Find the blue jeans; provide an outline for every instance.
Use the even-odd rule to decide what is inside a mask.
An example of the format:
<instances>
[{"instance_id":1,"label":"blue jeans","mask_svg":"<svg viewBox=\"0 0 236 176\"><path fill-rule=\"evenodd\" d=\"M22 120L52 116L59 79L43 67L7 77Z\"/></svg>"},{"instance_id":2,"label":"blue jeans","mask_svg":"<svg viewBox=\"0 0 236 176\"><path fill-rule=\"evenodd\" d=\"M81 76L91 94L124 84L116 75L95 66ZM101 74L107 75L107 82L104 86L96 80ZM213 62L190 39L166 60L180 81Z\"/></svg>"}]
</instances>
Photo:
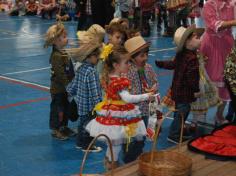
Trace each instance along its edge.
<instances>
[{"instance_id":1,"label":"blue jeans","mask_svg":"<svg viewBox=\"0 0 236 176\"><path fill-rule=\"evenodd\" d=\"M83 148L83 149L87 149L87 148L92 140L93 140L93 136L92 138L89 133L85 130L87 124L93 119L94 119L94 115L93 117L92 113L88 113L90 114L80 116L79 114L78 123L78 132L76 141L76 145Z\"/></svg>"},{"instance_id":2,"label":"blue jeans","mask_svg":"<svg viewBox=\"0 0 236 176\"><path fill-rule=\"evenodd\" d=\"M178 137L180 136L180 132L182 120L182 116L184 118L184 122L185 122L189 114L191 107L189 103L177 103L175 106L176 110L177 110L174 114L174 119L170 127L169 133L169 137Z\"/></svg>"}]
</instances>

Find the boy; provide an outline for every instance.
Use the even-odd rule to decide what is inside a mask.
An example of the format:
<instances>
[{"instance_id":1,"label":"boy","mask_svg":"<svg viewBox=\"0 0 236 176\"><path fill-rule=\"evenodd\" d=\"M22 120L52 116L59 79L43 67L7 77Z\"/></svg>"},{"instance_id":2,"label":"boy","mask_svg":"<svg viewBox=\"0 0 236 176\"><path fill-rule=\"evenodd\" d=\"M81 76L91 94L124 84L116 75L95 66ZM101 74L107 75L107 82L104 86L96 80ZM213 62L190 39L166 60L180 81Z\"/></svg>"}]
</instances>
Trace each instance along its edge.
<instances>
[{"instance_id":1,"label":"boy","mask_svg":"<svg viewBox=\"0 0 236 176\"><path fill-rule=\"evenodd\" d=\"M70 136L76 135L73 131L67 127L68 123L68 117L66 117L66 110L68 105L66 89L67 84L71 81L74 75L70 70L70 61L67 55L61 50L66 46L68 41L66 31L62 24L58 23L57 25L54 25L49 28L46 34L46 39L44 47L52 46L52 52L50 57L51 71L51 81L50 90L52 101L50 107L50 127L53 131L52 132L52 136L60 140L66 140Z\"/></svg>"},{"instance_id":2,"label":"boy","mask_svg":"<svg viewBox=\"0 0 236 176\"><path fill-rule=\"evenodd\" d=\"M152 92L156 93L157 91L157 76L155 72L150 64L147 64L149 48L150 47L150 43L146 42L141 36L137 36L127 40L124 45L126 49L129 53L131 57L130 67L127 76L131 81L131 88L130 93L134 95L142 94L145 93ZM129 144L129 148L127 153L125 154L124 158L124 162L127 163L135 160L143 151L144 144L144 140L142 141L134 141ZM138 105L142 114L142 117L146 127L147 127L149 112L149 103L148 101L145 101L138 103Z\"/></svg>"},{"instance_id":3,"label":"boy","mask_svg":"<svg viewBox=\"0 0 236 176\"><path fill-rule=\"evenodd\" d=\"M67 49L68 53L73 57L75 61L83 63L78 69L76 73L75 77L71 83L67 88L68 95L71 97L74 97L77 105L79 119L78 126L78 132L76 144L76 148L81 149L85 152L90 143L94 139L90 135L85 128L89 121L91 121L94 117L92 112L96 104L102 101L102 96L101 87L97 70L96 69L96 65L97 65L100 53L100 44L94 40L86 43L82 43L78 49ZM102 150L101 148L94 145L90 148L89 152L98 152Z\"/></svg>"},{"instance_id":4,"label":"boy","mask_svg":"<svg viewBox=\"0 0 236 176\"><path fill-rule=\"evenodd\" d=\"M185 28L180 26L176 31L174 35L174 41L177 46L177 53L174 60L168 61L157 61L155 62L158 67L163 68L170 69L174 69L174 74L171 89L171 96L175 103L175 107L176 111L174 113L174 119L170 127L169 134L167 140L174 143L178 143L179 141L182 118L183 116L184 123L187 118L191 108L190 104L195 101L197 97L200 97L199 88L199 64L197 56L197 49L199 49L201 42L199 38L195 32L196 28L194 27ZM191 138L191 134L183 134L183 141L187 140Z\"/></svg>"}]
</instances>

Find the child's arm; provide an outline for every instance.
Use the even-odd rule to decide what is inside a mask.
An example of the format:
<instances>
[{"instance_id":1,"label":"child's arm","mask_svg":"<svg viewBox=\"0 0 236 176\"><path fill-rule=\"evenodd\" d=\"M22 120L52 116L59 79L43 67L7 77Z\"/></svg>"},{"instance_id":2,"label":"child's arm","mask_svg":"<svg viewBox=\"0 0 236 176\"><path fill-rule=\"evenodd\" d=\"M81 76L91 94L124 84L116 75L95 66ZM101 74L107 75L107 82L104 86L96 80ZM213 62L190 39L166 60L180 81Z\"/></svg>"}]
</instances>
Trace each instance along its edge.
<instances>
[{"instance_id":1,"label":"child's arm","mask_svg":"<svg viewBox=\"0 0 236 176\"><path fill-rule=\"evenodd\" d=\"M195 92L199 92L200 91L199 86L199 73L198 60L194 59L189 59L188 63L187 64L187 69L186 73L188 86L192 88L191 89Z\"/></svg>"},{"instance_id":2,"label":"child's arm","mask_svg":"<svg viewBox=\"0 0 236 176\"><path fill-rule=\"evenodd\" d=\"M122 100L128 103L137 103L139 102L148 100L152 97L154 97L152 93L141 94L137 95L132 95L126 90L122 90L119 94Z\"/></svg>"},{"instance_id":3,"label":"child's arm","mask_svg":"<svg viewBox=\"0 0 236 176\"><path fill-rule=\"evenodd\" d=\"M88 88L89 92L89 97L92 97L93 99L94 104L96 104L102 101L102 96L101 87L100 83L99 76L96 72L97 71L92 71L88 76L86 81L87 81Z\"/></svg>"},{"instance_id":4,"label":"child's arm","mask_svg":"<svg viewBox=\"0 0 236 176\"><path fill-rule=\"evenodd\" d=\"M76 95L78 90L79 80L77 74L75 76L69 84L67 85L66 90L68 94L68 96L69 98L77 96Z\"/></svg>"},{"instance_id":5,"label":"child's arm","mask_svg":"<svg viewBox=\"0 0 236 176\"><path fill-rule=\"evenodd\" d=\"M174 58L173 60L165 61L160 61L156 60L155 63L157 67L166 69L171 70L175 69L175 66L176 62Z\"/></svg>"}]
</instances>

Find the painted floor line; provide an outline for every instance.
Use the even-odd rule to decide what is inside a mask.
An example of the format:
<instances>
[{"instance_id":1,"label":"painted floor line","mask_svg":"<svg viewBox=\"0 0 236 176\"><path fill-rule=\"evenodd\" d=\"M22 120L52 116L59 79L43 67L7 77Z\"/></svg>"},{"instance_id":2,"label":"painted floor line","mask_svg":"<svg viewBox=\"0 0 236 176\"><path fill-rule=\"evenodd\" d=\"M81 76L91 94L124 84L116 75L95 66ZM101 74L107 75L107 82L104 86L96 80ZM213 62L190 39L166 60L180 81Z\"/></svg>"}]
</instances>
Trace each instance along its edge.
<instances>
[{"instance_id":1,"label":"painted floor line","mask_svg":"<svg viewBox=\"0 0 236 176\"><path fill-rule=\"evenodd\" d=\"M49 89L49 87L38 84L25 81L17 79L6 77L4 76L0 76L0 80L4 80L8 82L10 82L16 84L22 85L26 87L29 87L35 89L44 91L49 92L50 87Z\"/></svg>"},{"instance_id":2,"label":"painted floor line","mask_svg":"<svg viewBox=\"0 0 236 176\"><path fill-rule=\"evenodd\" d=\"M167 48L154 50L149 51L150 53L157 52L166 51L175 50L177 48L175 47L170 47L172 48Z\"/></svg>"},{"instance_id":3,"label":"painted floor line","mask_svg":"<svg viewBox=\"0 0 236 176\"><path fill-rule=\"evenodd\" d=\"M0 109L6 109L12 107L14 107L27 104L32 103L38 102L41 101L49 100L51 98L49 97L40 97L42 98L32 99L28 100L15 103L1 106L0 105Z\"/></svg>"},{"instance_id":4,"label":"painted floor line","mask_svg":"<svg viewBox=\"0 0 236 176\"><path fill-rule=\"evenodd\" d=\"M18 74L25 73L38 71L50 69L50 67L45 67L43 68L35 69L27 70L23 71L13 72L2 74L3 75L9 75Z\"/></svg>"}]
</instances>

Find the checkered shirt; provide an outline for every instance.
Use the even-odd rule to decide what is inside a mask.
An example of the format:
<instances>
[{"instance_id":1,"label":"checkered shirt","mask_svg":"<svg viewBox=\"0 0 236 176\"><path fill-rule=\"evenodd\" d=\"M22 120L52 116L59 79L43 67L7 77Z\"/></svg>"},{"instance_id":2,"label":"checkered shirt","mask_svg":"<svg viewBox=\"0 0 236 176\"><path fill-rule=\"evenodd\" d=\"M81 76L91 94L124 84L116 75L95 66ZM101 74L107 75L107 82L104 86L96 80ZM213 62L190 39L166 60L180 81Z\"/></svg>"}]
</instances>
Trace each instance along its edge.
<instances>
[{"instance_id":1,"label":"checkered shirt","mask_svg":"<svg viewBox=\"0 0 236 176\"><path fill-rule=\"evenodd\" d=\"M101 87L99 79L99 76L95 67L91 64L87 63L83 63L77 71L75 77L72 81L67 87L67 91L69 95L74 97L77 104L78 111L78 115L83 116L81 115L86 115L90 112L92 111L96 104L102 101L102 96Z\"/></svg>"}]
</instances>

